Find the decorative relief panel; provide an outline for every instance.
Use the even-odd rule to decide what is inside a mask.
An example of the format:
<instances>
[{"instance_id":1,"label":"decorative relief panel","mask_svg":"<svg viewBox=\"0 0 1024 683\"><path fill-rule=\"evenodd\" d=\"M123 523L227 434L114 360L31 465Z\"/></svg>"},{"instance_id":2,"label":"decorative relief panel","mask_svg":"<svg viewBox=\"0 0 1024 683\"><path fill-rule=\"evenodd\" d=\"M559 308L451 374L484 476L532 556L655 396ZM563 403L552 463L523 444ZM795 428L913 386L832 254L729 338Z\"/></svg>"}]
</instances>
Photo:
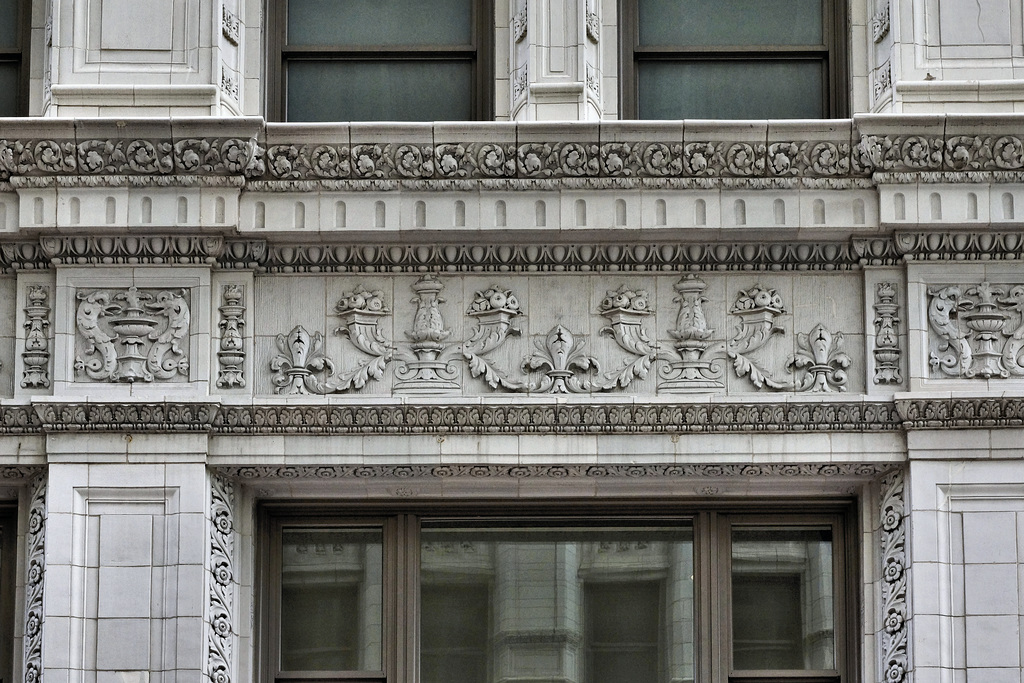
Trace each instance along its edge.
<instances>
[{"instance_id":1,"label":"decorative relief panel","mask_svg":"<svg viewBox=\"0 0 1024 683\"><path fill-rule=\"evenodd\" d=\"M903 470L895 470L882 478L881 532L883 643L883 654L884 680L888 683L904 683L908 678L910 667L908 652L908 623L909 619L907 563L904 482Z\"/></svg>"},{"instance_id":2,"label":"decorative relief panel","mask_svg":"<svg viewBox=\"0 0 1024 683\"><path fill-rule=\"evenodd\" d=\"M873 352L875 363L875 370L873 380L876 384L886 383L897 384L902 382L900 363L902 352L901 348L899 326L901 321L897 315L899 310L896 284L891 282L879 282L876 287L876 298L874 304L875 317L874 321L875 337Z\"/></svg>"},{"instance_id":3,"label":"decorative relief panel","mask_svg":"<svg viewBox=\"0 0 1024 683\"><path fill-rule=\"evenodd\" d=\"M221 330L221 335L217 357L220 365L216 384L220 388L245 387L244 366L246 356L242 328L245 324L243 317L246 309L244 302L244 287L240 284L229 284L222 287L222 303L219 307L221 318L218 324Z\"/></svg>"},{"instance_id":4,"label":"decorative relief panel","mask_svg":"<svg viewBox=\"0 0 1024 683\"><path fill-rule=\"evenodd\" d=\"M932 377L983 378L981 379L1024 377L1023 353L1024 349L1024 285L1000 284L982 282L976 285L937 285L928 289L929 363Z\"/></svg>"},{"instance_id":5,"label":"decorative relief panel","mask_svg":"<svg viewBox=\"0 0 1024 683\"><path fill-rule=\"evenodd\" d=\"M26 318L24 325L26 331L25 342L25 349L22 356L24 366L21 387L41 388L50 386L49 370L50 350L49 328L50 324L50 288L43 285L30 285L26 292L27 301L24 310Z\"/></svg>"},{"instance_id":6,"label":"decorative relief panel","mask_svg":"<svg viewBox=\"0 0 1024 683\"><path fill-rule=\"evenodd\" d=\"M30 501L26 543L27 551L26 559L24 629L23 649L24 683L41 683L43 677L42 656L43 643L42 638L42 630L44 615L44 598L45 550L44 546L47 509L46 501L47 481L46 475L41 475L34 484Z\"/></svg>"},{"instance_id":7,"label":"decorative relief panel","mask_svg":"<svg viewBox=\"0 0 1024 683\"><path fill-rule=\"evenodd\" d=\"M123 290L79 290L77 294L75 359L74 364L76 379L103 382L122 382L187 381L189 372L190 291L183 290L140 289L133 286Z\"/></svg>"},{"instance_id":8,"label":"decorative relief panel","mask_svg":"<svg viewBox=\"0 0 1024 683\"><path fill-rule=\"evenodd\" d=\"M207 616L208 640L207 675L211 683L232 683L235 679L232 653L234 640L237 636L234 624L234 598L235 576L233 551L234 539L233 484L214 475L210 479L210 513L208 618Z\"/></svg>"},{"instance_id":9,"label":"decorative relief panel","mask_svg":"<svg viewBox=\"0 0 1024 683\"><path fill-rule=\"evenodd\" d=\"M706 320L705 306L714 305L716 316L727 314L721 300L712 302L704 295L708 285L695 275L688 275L670 285L675 294L674 326L661 330L670 339L660 342L651 333L659 325L650 290L625 281L610 289L589 312L576 301L585 301L591 291L577 279L565 278L566 296L561 302L545 301L543 313L549 320L523 334L529 313L515 289L530 282L520 278L515 286L497 281L474 292L465 313L470 326L464 341L458 341L445 306L444 290L461 291L462 280L428 274L411 283L413 309L392 322L407 340L390 342L385 335L383 321L393 315L384 298L394 280L372 285L362 283L342 296L334 312L344 323L334 331L365 357L347 369L340 371L323 333L298 325L276 337L277 353L269 360L275 392L286 394L328 394L363 389L375 393L444 395L498 391L531 393L580 394L620 391L647 380L653 369L660 382L646 384L639 392L680 393L717 393L727 391L725 368L732 364L732 391L768 390L815 393L847 390L852 357L846 350L844 333L801 314L806 331L789 336L780 321L788 314L778 290L758 284L741 291L727 312L735 323L735 332L728 338L717 336ZM388 372L393 373L394 384L384 382ZM607 336L614 345L597 342Z\"/></svg>"}]
</instances>

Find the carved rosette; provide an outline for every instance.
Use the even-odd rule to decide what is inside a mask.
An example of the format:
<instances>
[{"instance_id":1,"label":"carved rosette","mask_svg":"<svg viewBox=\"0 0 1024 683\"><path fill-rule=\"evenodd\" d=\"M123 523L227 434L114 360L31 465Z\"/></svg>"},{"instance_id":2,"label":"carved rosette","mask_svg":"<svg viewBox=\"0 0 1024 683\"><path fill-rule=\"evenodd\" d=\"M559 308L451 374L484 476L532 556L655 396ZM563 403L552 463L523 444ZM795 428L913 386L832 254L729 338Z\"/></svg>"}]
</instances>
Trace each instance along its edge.
<instances>
[{"instance_id":1,"label":"carved rosette","mask_svg":"<svg viewBox=\"0 0 1024 683\"><path fill-rule=\"evenodd\" d=\"M929 289L928 321L930 330L929 341L930 349L929 362L933 372L952 377L993 379L1024 376L1024 367L1021 363L1024 352L1024 285L994 285L988 282L982 282L975 286L941 286Z\"/></svg>"},{"instance_id":2,"label":"carved rosette","mask_svg":"<svg viewBox=\"0 0 1024 683\"><path fill-rule=\"evenodd\" d=\"M239 284L228 284L223 287L222 292L223 303L219 308L221 315L219 325L221 332L220 348L217 354L220 365L217 386L221 388L245 387L244 371L243 367L245 360L244 342L241 329L245 322L242 317L245 311L243 286Z\"/></svg>"},{"instance_id":3,"label":"carved rosette","mask_svg":"<svg viewBox=\"0 0 1024 683\"><path fill-rule=\"evenodd\" d=\"M467 315L475 319L476 324L471 337L462 347L463 356L468 365L471 376L475 378L482 375L485 382L493 389L502 388L513 391L524 389L524 382L513 380L504 372L494 367L493 363L485 356L503 345L509 336L520 336L519 320L524 314L518 299L511 289L495 284L482 291L477 291L468 311Z\"/></svg>"},{"instance_id":4,"label":"carved rosette","mask_svg":"<svg viewBox=\"0 0 1024 683\"><path fill-rule=\"evenodd\" d=\"M719 360L707 358L714 330L708 328L703 306L708 300L703 294L707 287L706 283L693 275L687 275L673 286L678 295L672 300L679 305L675 328L667 331L674 340L674 353L666 350L664 356L668 365L662 365L658 373L666 380L658 386L659 391L666 393L681 393L704 392L723 389L724 385L720 380L724 372Z\"/></svg>"},{"instance_id":5,"label":"carved rosette","mask_svg":"<svg viewBox=\"0 0 1024 683\"><path fill-rule=\"evenodd\" d=\"M874 324L875 334L873 353L875 361L874 383L879 384L884 383L897 384L902 382L900 367L901 350L899 340L899 326L900 320L897 316L899 310L896 285L891 282L880 282L876 287L876 299L874 304L875 316Z\"/></svg>"},{"instance_id":6,"label":"carved rosette","mask_svg":"<svg viewBox=\"0 0 1024 683\"><path fill-rule=\"evenodd\" d=\"M233 484L217 476L210 476L210 537L209 556L207 638L208 643L207 674L210 683L232 683L234 677L232 653L235 634L233 613L235 580L233 553Z\"/></svg>"},{"instance_id":7,"label":"carved rosette","mask_svg":"<svg viewBox=\"0 0 1024 683\"><path fill-rule=\"evenodd\" d=\"M29 507L26 545L27 551L26 560L24 630L23 650L24 654L24 683L42 683L42 628L44 619L43 600L45 565L44 541L47 512L46 503L47 480L44 474L38 478L33 486Z\"/></svg>"},{"instance_id":8,"label":"carved rosette","mask_svg":"<svg viewBox=\"0 0 1024 683\"><path fill-rule=\"evenodd\" d=\"M601 389L625 388L636 378L645 379L650 371L651 365L657 358L657 344L650 339L643 327L644 319L654 314L654 310L650 306L648 294L645 290L633 290L622 284L617 290L607 292L599 307L599 313L609 321L609 325L600 329L600 334L612 337L621 349L636 357L633 361L624 361L621 370L608 372L604 376L604 381L597 387Z\"/></svg>"},{"instance_id":9,"label":"carved rosette","mask_svg":"<svg viewBox=\"0 0 1024 683\"><path fill-rule=\"evenodd\" d=\"M908 679L909 662L908 649L908 621L909 617L905 511L904 488L904 475L902 470L896 470L882 478L881 529L881 551L883 636L883 654L884 680L888 683L902 683Z\"/></svg>"},{"instance_id":10,"label":"carved rosette","mask_svg":"<svg viewBox=\"0 0 1024 683\"><path fill-rule=\"evenodd\" d=\"M438 305L446 301L439 296L445 286L436 276L426 274L411 286L416 295L411 301L417 305L412 330L405 334L411 341L410 347L411 355L404 353L400 356L401 363L394 371L398 380L394 391L401 393L449 393L458 391L460 387L456 381L459 369L453 364L457 347L445 343L452 334L446 327Z\"/></svg>"},{"instance_id":11,"label":"carved rosette","mask_svg":"<svg viewBox=\"0 0 1024 683\"><path fill-rule=\"evenodd\" d=\"M134 286L124 290L79 291L77 295L79 302L76 315L77 328L80 336L75 363L75 370L96 381L132 383L175 380L180 375L187 377L189 370L188 340L190 327L190 315L187 290L141 290Z\"/></svg>"},{"instance_id":12,"label":"carved rosette","mask_svg":"<svg viewBox=\"0 0 1024 683\"><path fill-rule=\"evenodd\" d=\"M21 386L36 388L48 387L50 383L48 368L50 356L48 329L50 325L49 315L50 311L49 300L50 288L42 285L30 285L27 290L27 303L24 309L26 317L24 325L26 331L25 348L22 357L24 366Z\"/></svg>"}]
</instances>

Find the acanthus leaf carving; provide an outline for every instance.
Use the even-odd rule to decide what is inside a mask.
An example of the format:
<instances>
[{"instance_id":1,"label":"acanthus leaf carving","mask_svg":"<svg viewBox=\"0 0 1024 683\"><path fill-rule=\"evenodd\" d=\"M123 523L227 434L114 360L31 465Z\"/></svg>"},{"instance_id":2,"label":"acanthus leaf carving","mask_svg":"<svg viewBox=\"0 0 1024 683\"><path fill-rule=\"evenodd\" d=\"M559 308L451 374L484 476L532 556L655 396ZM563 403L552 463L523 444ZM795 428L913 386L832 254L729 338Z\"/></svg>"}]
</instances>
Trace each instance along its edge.
<instances>
[{"instance_id":1,"label":"acanthus leaf carving","mask_svg":"<svg viewBox=\"0 0 1024 683\"><path fill-rule=\"evenodd\" d=\"M21 387L37 388L50 386L49 371L50 354L48 329L50 325L49 315L50 311L49 301L50 288L43 285L30 285L27 289L26 296L28 301L24 309L26 317L24 325L26 330L25 345L22 357L24 366Z\"/></svg>"},{"instance_id":2,"label":"acanthus leaf carving","mask_svg":"<svg viewBox=\"0 0 1024 683\"><path fill-rule=\"evenodd\" d=\"M786 385L773 379L750 355L764 347L773 335L783 333L784 329L777 324L777 319L784 311L781 297L776 290L766 288L757 283L752 289L741 291L731 312L740 317L741 322L735 336L727 344L727 355L733 362L734 369L738 377L748 377L758 390L764 386L774 389L785 389Z\"/></svg>"},{"instance_id":3,"label":"acanthus leaf carving","mask_svg":"<svg viewBox=\"0 0 1024 683\"><path fill-rule=\"evenodd\" d=\"M334 311L341 321L341 325L335 329L336 333L345 337L360 351L371 358L359 362L354 368L342 371L328 383L329 391L342 392L351 389L361 389L370 379L378 380L382 379L386 364L392 359L393 349L379 329L380 319L390 313L381 290L368 290L360 284L353 291L344 293Z\"/></svg>"},{"instance_id":4,"label":"acanthus leaf carving","mask_svg":"<svg viewBox=\"0 0 1024 683\"><path fill-rule=\"evenodd\" d=\"M605 381L598 386L602 389L625 388L636 378L645 379L658 355L658 345L649 338L643 327L643 319L654 314L646 290L633 290L622 284L617 290L608 291L599 308L599 313L609 321L609 325L601 329L599 333L612 337L621 349L637 357L633 361L626 360L619 371L612 371L605 374Z\"/></svg>"},{"instance_id":5,"label":"acanthus leaf carving","mask_svg":"<svg viewBox=\"0 0 1024 683\"><path fill-rule=\"evenodd\" d=\"M910 619L910 612L907 593L908 581L907 570L904 476L902 470L895 470L882 479L882 500L880 512L881 530L881 587L883 630L882 634L884 679L888 683L905 683L910 667L908 648L908 626Z\"/></svg>"},{"instance_id":6,"label":"acanthus leaf carving","mask_svg":"<svg viewBox=\"0 0 1024 683\"><path fill-rule=\"evenodd\" d=\"M43 654L44 591L45 584L44 577L46 565L45 552L45 538L47 511L47 479L44 473L34 482L30 502L26 538L27 555L25 561L26 573L25 577L23 659L23 683L41 683L43 676L42 658Z\"/></svg>"},{"instance_id":7,"label":"acanthus leaf carving","mask_svg":"<svg viewBox=\"0 0 1024 683\"><path fill-rule=\"evenodd\" d=\"M463 356L467 363L471 376L475 378L482 376L487 385L493 389L502 388L512 391L518 391L524 388L524 383L512 379L504 372L496 368L486 355L503 345L509 336L520 336L519 320L524 314L518 299L510 289L494 284L485 290L476 292L467 314L476 320L476 325L469 340L462 347Z\"/></svg>"},{"instance_id":8,"label":"acanthus leaf carving","mask_svg":"<svg viewBox=\"0 0 1024 683\"><path fill-rule=\"evenodd\" d=\"M208 578L208 603L209 615L207 639L207 674L211 683L232 683L234 677L232 652L236 633L234 622L234 592L236 583L233 552L234 540L233 483L215 475L210 476L210 516L209 557L211 574Z\"/></svg>"},{"instance_id":9,"label":"acanthus leaf carving","mask_svg":"<svg viewBox=\"0 0 1024 683\"><path fill-rule=\"evenodd\" d=\"M522 367L524 372L542 370L543 376L536 382L530 382L527 388L529 392L552 393L588 393L595 387L594 380L587 375L596 375L601 371L597 359L586 354L582 350L586 340L573 334L569 329L558 323L543 339L535 339L536 353L523 360Z\"/></svg>"}]
</instances>

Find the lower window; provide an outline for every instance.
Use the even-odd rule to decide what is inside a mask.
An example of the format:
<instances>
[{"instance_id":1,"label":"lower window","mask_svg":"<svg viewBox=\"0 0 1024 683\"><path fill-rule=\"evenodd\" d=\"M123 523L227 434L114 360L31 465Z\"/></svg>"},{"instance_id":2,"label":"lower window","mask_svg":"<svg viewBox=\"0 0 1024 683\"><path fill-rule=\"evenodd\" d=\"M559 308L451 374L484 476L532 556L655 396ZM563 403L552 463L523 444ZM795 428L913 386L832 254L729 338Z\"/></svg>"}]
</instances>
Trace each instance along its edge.
<instances>
[{"instance_id":1,"label":"lower window","mask_svg":"<svg viewBox=\"0 0 1024 683\"><path fill-rule=\"evenodd\" d=\"M848 583L843 514L824 513L811 515L702 513L599 516L578 510L567 516L499 516L477 511L439 516L418 513L387 516L338 516L267 507L264 511L263 662L266 683L303 680L388 681L399 683L496 683L500 681L558 681L588 683L683 683L689 681L763 680L850 681L846 618Z\"/></svg>"}]
</instances>

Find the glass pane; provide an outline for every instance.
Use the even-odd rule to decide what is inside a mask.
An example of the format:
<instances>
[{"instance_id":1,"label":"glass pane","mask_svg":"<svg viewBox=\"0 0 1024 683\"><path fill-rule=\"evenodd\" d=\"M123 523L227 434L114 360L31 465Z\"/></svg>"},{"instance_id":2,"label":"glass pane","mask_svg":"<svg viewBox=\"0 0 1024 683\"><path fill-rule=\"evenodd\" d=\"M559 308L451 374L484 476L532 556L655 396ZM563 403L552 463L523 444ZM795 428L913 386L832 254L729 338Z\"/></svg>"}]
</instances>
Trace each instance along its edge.
<instances>
[{"instance_id":1,"label":"glass pane","mask_svg":"<svg viewBox=\"0 0 1024 683\"><path fill-rule=\"evenodd\" d=\"M735 529L732 539L733 669L738 670L786 669L791 670L831 670L835 668L834 647L833 580L832 538L830 529Z\"/></svg>"},{"instance_id":2,"label":"glass pane","mask_svg":"<svg viewBox=\"0 0 1024 683\"><path fill-rule=\"evenodd\" d=\"M18 110L19 78L19 65L0 62L0 116L16 116L20 114Z\"/></svg>"},{"instance_id":3,"label":"glass pane","mask_svg":"<svg viewBox=\"0 0 1024 683\"><path fill-rule=\"evenodd\" d=\"M281 645L281 670L286 671L381 671L382 605L382 536L379 530L313 529L284 531L282 542Z\"/></svg>"},{"instance_id":4,"label":"glass pane","mask_svg":"<svg viewBox=\"0 0 1024 683\"><path fill-rule=\"evenodd\" d=\"M546 529L427 529L422 532L421 563L421 683L484 683L515 679L556 680L579 683L663 683L694 680L694 615L692 531L688 528Z\"/></svg>"},{"instance_id":5,"label":"glass pane","mask_svg":"<svg viewBox=\"0 0 1024 683\"><path fill-rule=\"evenodd\" d=\"M822 18L822 0L638 0L639 45L645 46L794 45L821 45L823 41Z\"/></svg>"},{"instance_id":6,"label":"glass pane","mask_svg":"<svg viewBox=\"0 0 1024 683\"><path fill-rule=\"evenodd\" d=\"M467 120L472 118L472 91L473 69L471 62L435 61L348 61L292 60L287 63L287 120L292 121L403 121Z\"/></svg>"},{"instance_id":7,"label":"glass pane","mask_svg":"<svg viewBox=\"0 0 1024 683\"><path fill-rule=\"evenodd\" d=\"M288 0L288 29L287 40L289 45L373 46L469 45L472 41L472 0L332 0Z\"/></svg>"},{"instance_id":8,"label":"glass pane","mask_svg":"<svg viewBox=\"0 0 1024 683\"><path fill-rule=\"evenodd\" d=\"M638 88L639 118L644 119L672 119L693 118L716 119L817 118L823 117L823 63L818 60L774 60L770 61L645 61L638 64Z\"/></svg>"},{"instance_id":9,"label":"glass pane","mask_svg":"<svg viewBox=\"0 0 1024 683\"><path fill-rule=\"evenodd\" d=\"M19 13L18 8L19 0L0 0L0 48L17 48L19 44L18 36L19 28Z\"/></svg>"}]
</instances>

